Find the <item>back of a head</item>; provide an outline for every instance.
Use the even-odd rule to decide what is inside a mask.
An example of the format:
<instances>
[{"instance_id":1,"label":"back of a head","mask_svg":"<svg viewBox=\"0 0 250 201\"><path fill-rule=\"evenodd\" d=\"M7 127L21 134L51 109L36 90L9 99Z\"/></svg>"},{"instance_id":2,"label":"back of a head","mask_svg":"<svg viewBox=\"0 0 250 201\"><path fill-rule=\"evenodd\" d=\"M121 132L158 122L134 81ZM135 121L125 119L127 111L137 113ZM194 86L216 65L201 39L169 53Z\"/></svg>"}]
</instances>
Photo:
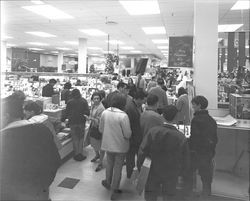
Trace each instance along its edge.
<instances>
[{"instance_id":1,"label":"back of a head","mask_svg":"<svg viewBox=\"0 0 250 201\"><path fill-rule=\"evenodd\" d=\"M71 93L71 97L74 99L82 98L81 97L81 95L79 90L77 89L73 89Z\"/></svg>"},{"instance_id":2,"label":"back of a head","mask_svg":"<svg viewBox=\"0 0 250 201\"><path fill-rule=\"evenodd\" d=\"M42 113L42 109L38 103L33 101L31 101L27 102L24 106L24 110L29 111L33 111L35 115L38 115Z\"/></svg>"},{"instance_id":3,"label":"back of a head","mask_svg":"<svg viewBox=\"0 0 250 201\"><path fill-rule=\"evenodd\" d=\"M111 101L111 107L113 107L117 108L121 110L124 110L126 103L126 96L124 94L120 93L115 93L112 98Z\"/></svg>"},{"instance_id":4,"label":"back of a head","mask_svg":"<svg viewBox=\"0 0 250 201\"><path fill-rule=\"evenodd\" d=\"M117 89L119 90L121 88L128 87L128 85L127 84L123 82L119 82L117 85Z\"/></svg>"},{"instance_id":5,"label":"back of a head","mask_svg":"<svg viewBox=\"0 0 250 201\"><path fill-rule=\"evenodd\" d=\"M200 109L206 109L208 105L208 100L203 96L195 96L191 101L191 103L193 103L197 105L200 105Z\"/></svg>"},{"instance_id":6,"label":"back of a head","mask_svg":"<svg viewBox=\"0 0 250 201\"><path fill-rule=\"evenodd\" d=\"M66 82L64 85L64 89L71 89L72 86L70 82Z\"/></svg>"},{"instance_id":7,"label":"back of a head","mask_svg":"<svg viewBox=\"0 0 250 201\"><path fill-rule=\"evenodd\" d=\"M144 91L139 89L139 91L138 89L134 95L134 99L137 99L135 100L139 99L143 100L147 95L146 94Z\"/></svg>"},{"instance_id":8,"label":"back of a head","mask_svg":"<svg viewBox=\"0 0 250 201\"><path fill-rule=\"evenodd\" d=\"M156 104L157 104L158 100L159 100L157 96L153 94L148 94L147 99L147 104L148 106L152 106Z\"/></svg>"},{"instance_id":9,"label":"back of a head","mask_svg":"<svg viewBox=\"0 0 250 201\"><path fill-rule=\"evenodd\" d=\"M163 78L158 78L157 80L157 84L160 85L164 85L164 81Z\"/></svg>"},{"instance_id":10,"label":"back of a head","mask_svg":"<svg viewBox=\"0 0 250 201\"><path fill-rule=\"evenodd\" d=\"M166 120L170 122L173 121L178 111L176 107L177 106L171 105L166 106L163 110L163 115Z\"/></svg>"},{"instance_id":11,"label":"back of a head","mask_svg":"<svg viewBox=\"0 0 250 201\"><path fill-rule=\"evenodd\" d=\"M180 96L184 94L187 94L187 91L182 87L181 86L178 90L178 96Z\"/></svg>"},{"instance_id":12,"label":"back of a head","mask_svg":"<svg viewBox=\"0 0 250 201\"><path fill-rule=\"evenodd\" d=\"M58 82L54 79L50 79L49 82L49 84L56 84Z\"/></svg>"},{"instance_id":13,"label":"back of a head","mask_svg":"<svg viewBox=\"0 0 250 201\"><path fill-rule=\"evenodd\" d=\"M101 99L105 98L106 94L104 90L101 90L97 92L101 95Z\"/></svg>"}]
</instances>

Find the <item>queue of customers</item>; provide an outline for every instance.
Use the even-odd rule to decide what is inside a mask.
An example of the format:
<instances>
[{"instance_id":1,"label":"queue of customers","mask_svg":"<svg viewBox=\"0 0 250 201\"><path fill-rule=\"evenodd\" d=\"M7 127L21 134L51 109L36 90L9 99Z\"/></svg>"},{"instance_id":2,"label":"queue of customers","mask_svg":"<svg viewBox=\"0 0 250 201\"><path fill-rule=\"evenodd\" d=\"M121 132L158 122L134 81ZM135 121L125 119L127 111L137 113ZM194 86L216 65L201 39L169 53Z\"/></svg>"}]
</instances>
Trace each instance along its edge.
<instances>
[{"instance_id":1,"label":"queue of customers","mask_svg":"<svg viewBox=\"0 0 250 201\"><path fill-rule=\"evenodd\" d=\"M67 99L66 109L60 121L64 122L67 118L73 143L74 155L74 160L81 161L87 159L83 154L83 146L84 140L89 139L95 155L91 162L99 161L95 171L101 171L104 167L103 161L105 153L107 162L105 179L100 182L107 190L111 190L111 200L119 199L119 194L123 192L120 188L123 166L125 165L128 180L132 175L136 166L140 172L145 157L149 157L152 161L145 189L144 197L146 201L154 201L161 194L165 200L174 200L176 196L176 187L179 176L183 177L183 192L185 196L192 196L194 171L198 170L202 181L202 196L211 196L211 187L213 176L213 161L217 140L217 127L216 123L207 111L208 101L204 96L196 96L191 101L194 112L194 117L191 121L188 116L189 108L189 103L185 89L181 88L178 93L179 97L176 105L168 105L166 93L162 88L162 80L158 78L156 86L152 86L148 92L139 88L133 89L133 96L129 96L130 86L123 82L118 82L117 90L105 96L104 91L97 91L91 96L92 105L90 109L87 102L81 95L79 89L73 89ZM42 109L34 103L28 103L24 106L24 98L14 93L4 101L3 113L7 122L2 127L2 140L4 140L3 155L1 163L6 176L1 181L3 195L6 200L11 199L49 200L48 189L54 178L60 163L56 140L54 131L55 121L52 125L47 116L42 114ZM176 123L191 124L191 135L189 139L175 127ZM26 178L27 173L32 170L36 179ZM85 125L87 120L91 122L88 133L85 133ZM29 136L36 131L37 139ZM19 139L21 137L30 138L27 142ZM12 192L14 184L19 191ZM31 185L34 190L32 192L27 190ZM12 173L21 180L13 179ZM38 182L47 178L42 184ZM36 153L41 157L35 157ZM21 162L22 158L27 162ZM46 149L44 153L40 151Z\"/></svg>"}]
</instances>

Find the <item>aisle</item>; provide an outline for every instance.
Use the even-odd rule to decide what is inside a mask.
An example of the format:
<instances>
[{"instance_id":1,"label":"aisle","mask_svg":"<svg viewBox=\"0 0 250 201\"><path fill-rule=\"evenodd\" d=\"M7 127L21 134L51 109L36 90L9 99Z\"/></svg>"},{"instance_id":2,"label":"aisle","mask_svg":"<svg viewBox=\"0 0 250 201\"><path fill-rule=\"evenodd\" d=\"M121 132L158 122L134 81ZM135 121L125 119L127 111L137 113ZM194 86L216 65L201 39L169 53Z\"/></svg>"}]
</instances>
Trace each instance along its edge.
<instances>
[{"instance_id":1,"label":"aisle","mask_svg":"<svg viewBox=\"0 0 250 201\"><path fill-rule=\"evenodd\" d=\"M50 188L50 197L52 201L101 201L110 200L110 192L105 189L101 184L101 182L105 177L105 168L99 172L95 172L95 169L98 163L91 163L90 161L94 155L92 148L88 147L85 151L87 158L84 162L77 162L72 159L70 159L61 166L58 171L55 179L53 183ZM118 200L135 201L144 201L143 196L139 196L135 190L135 187L131 181L126 178L126 170L124 165L122 180L120 185L123 192ZM79 181L73 189L66 188L57 186L66 178L76 179L76 183L79 179ZM233 199L217 197L214 196L208 200L212 201L239 201ZM193 198L189 201L199 200ZM163 201L159 196L158 201Z\"/></svg>"}]
</instances>

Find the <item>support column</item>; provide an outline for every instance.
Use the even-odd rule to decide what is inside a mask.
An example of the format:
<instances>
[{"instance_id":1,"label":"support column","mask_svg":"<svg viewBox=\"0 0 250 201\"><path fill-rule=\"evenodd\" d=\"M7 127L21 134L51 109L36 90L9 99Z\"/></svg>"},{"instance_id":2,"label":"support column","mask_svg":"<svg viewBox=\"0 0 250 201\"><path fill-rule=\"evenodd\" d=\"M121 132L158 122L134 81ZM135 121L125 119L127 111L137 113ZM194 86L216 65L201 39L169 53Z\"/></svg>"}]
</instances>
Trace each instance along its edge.
<instances>
[{"instance_id":1,"label":"support column","mask_svg":"<svg viewBox=\"0 0 250 201\"><path fill-rule=\"evenodd\" d=\"M62 73L63 58L63 53L64 52L60 51L59 50L57 63L58 69L57 73L58 71L58 73Z\"/></svg>"},{"instance_id":2,"label":"support column","mask_svg":"<svg viewBox=\"0 0 250 201\"><path fill-rule=\"evenodd\" d=\"M7 42L5 41L1 41L1 62L0 66L1 68L1 72L6 72L6 67L7 61L6 63L7 57L7 45L6 47Z\"/></svg>"},{"instance_id":3,"label":"support column","mask_svg":"<svg viewBox=\"0 0 250 201\"><path fill-rule=\"evenodd\" d=\"M131 57L131 73L134 73L135 71L135 58L133 57Z\"/></svg>"},{"instance_id":4,"label":"support column","mask_svg":"<svg viewBox=\"0 0 250 201\"><path fill-rule=\"evenodd\" d=\"M81 74L86 74L87 69L86 71L87 65L86 67L87 61L87 39L83 38L79 38L78 55L78 73Z\"/></svg>"},{"instance_id":5,"label":"support column","mask_svg":"<svg viewBox=\"0 0 250 201\"><path fill-rule=\"evenodd\" d=\"M218 56L218 1L203 1L195 0L194 5L194 45L195 49L194 60L194 79L195 83L196 95L202 95L206 97L209 102L208 109L210 110L217 109L217 78Z\"/></svg>"}]
</instances>

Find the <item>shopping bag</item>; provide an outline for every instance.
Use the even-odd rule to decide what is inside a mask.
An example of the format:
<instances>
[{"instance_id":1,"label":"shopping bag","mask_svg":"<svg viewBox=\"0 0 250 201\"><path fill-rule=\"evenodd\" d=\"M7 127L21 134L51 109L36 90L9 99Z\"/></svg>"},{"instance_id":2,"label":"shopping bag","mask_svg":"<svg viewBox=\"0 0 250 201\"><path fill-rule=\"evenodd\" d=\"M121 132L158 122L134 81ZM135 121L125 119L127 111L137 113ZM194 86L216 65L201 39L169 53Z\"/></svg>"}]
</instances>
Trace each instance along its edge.
<instances>
[{"instance_id":1,"label":"shopping bag","mask_svg":"<svg viewBox=\"0 0 250 201\"><path fill-rule=\"evenodd\" d=\"M145 158L144 162L141 168L140 173L139 173L137 182L136 189L139 194L140 195L141 195L145 187L147 181L150 168L151 164L151 159L147 158Z\"/></svg>"},{"instance_id":2,"label":"shopping bag","mask_svg":"<svg viewBox=\"0 0 250 201\"><path fill-rule=\"evenodd\" d=\"M83 147L88 147L86 146L90 145L90 137L89 126L88 124L85 128L85 132L83 144Z\"/></svg>"}]
</instances>

